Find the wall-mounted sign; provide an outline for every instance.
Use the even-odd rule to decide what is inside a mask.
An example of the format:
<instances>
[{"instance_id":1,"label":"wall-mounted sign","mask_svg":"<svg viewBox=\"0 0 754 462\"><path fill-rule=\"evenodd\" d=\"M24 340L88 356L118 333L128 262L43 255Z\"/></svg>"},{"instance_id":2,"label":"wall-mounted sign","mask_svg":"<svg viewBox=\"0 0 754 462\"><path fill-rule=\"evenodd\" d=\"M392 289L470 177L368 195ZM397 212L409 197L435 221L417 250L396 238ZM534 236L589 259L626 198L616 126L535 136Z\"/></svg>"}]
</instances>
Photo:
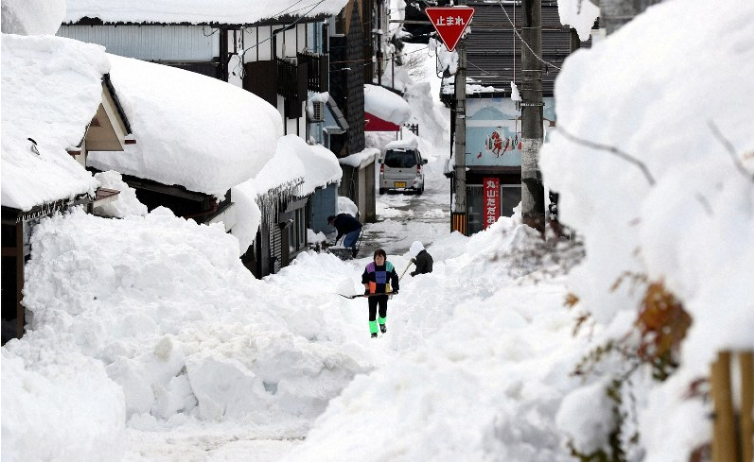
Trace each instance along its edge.
<instances>
[{"instance_id":1,"label":"wall-mounted sign","mask_svg":"<svg viewBox=\"0 0 754 462\"><path fill-rule=\"evenodd\" d=\"M496 98L470 98L466 100L466 167L489 166L520 167L522 161L521 148L522 148L520 111L516 109L515 104L510 98L494 97ZM553 98L545 97L546 103L543 111L546 134L554 129L555 113L555 106Z\"/></svg>"}]
</instances>

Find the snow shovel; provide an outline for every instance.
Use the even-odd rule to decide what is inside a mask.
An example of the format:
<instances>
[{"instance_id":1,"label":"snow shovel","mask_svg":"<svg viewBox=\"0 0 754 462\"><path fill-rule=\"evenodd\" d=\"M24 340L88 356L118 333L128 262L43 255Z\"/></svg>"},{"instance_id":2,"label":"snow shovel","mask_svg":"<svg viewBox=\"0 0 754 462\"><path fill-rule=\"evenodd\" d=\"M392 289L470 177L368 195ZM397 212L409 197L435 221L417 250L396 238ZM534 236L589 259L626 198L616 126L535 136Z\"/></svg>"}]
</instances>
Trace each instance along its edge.
<instances>
[{"instance_id":1,"label":"snow shovel","mask_svg":"<svg viewBox=\"0 0 754 462\"><path fill-rule=\"evenodd\" d=\"M415 259L413 257L409 262L409 263L402 273L399 278L399 282L400 281L407 271L411 265L415 263Z\"/></svg>"},{"instance_id":2,"label":"snow shovel","mask_svg":"<svg viewBox=\"0 0 754 462\"><path fill-rule=\"evenodd\" d=\"M397 294L399 292L397 291L385 293L367 294L363 294L349 295L337 294L345 298L352 299L363 297L368 297L380 295L387 295L391 296ZM409 268L415 261L413 257L400 276L399 282L405 274Z\"/></svg>"},{"instance_id":3,"label":"snow shovel","mask_svg":"<svg viewBox=\"0 0 754 462\"><path fill-rule=\"evenodd\" d=\"M366 298L376 296L385 295L392 296L399 293L398 291L392 291L394 292L385 293L363 294L349 295L337 294L343 297L349 299L362 298L362 297Z\"/></svg>"}]
</instances>

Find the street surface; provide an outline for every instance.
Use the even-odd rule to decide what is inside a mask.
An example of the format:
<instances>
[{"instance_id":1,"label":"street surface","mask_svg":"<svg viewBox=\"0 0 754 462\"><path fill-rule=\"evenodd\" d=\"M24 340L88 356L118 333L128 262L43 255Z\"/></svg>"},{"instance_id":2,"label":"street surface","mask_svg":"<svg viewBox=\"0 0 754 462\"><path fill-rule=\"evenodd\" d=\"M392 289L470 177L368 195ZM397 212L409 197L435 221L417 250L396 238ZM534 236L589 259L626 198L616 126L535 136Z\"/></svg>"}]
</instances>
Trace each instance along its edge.
<instances>
[{"instance_id":1,"label":"street surface","mask_svg":"<svg viewBox=\"0 0 754 462\"><path fill-rule=\"evenodd\" d=\"M435 239L450 234L450 182L442 173L444 158L433 158L425 167L425 192L420 195L409 193L388 193L377 196L377 223L367 223L363 229L358 258L367 258L378 248L382 248L390 255L401 255L407 252L413 242L418 240L427 248Z\"/></svg>"}]
</instances>

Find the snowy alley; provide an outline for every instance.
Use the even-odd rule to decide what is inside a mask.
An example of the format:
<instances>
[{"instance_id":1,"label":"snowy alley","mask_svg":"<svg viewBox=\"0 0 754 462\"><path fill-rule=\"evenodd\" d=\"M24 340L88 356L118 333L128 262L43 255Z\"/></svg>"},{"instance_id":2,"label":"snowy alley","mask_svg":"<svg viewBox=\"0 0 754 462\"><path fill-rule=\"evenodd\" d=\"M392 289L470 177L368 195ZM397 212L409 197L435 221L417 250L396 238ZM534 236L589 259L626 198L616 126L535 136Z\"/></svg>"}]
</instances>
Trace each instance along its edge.
<instances>
[{"instance_id":1,"label":"snowy alley","mask_svg":"<svg viewBox=\"0 0 754 462\"><path fill-rule=\"evenodd\" d=\"M251 245L262 215L256 200L291 179L319 173L335 189L346 165L326 148L294 134L276 108L249 92L210 78L198 111L183 96L201 83L200 75L115 55L103 47L55 36L66 1L34 9L41 2L3 0L2 76L3 205L26 212L47 201L103 186L121 191L110 219L77 209L40 218L29 237L30 255L22 270L26 333L2 346L2 462L710 462L716 418L711 367L723 351L754 351L754 309L751 286L754 264L754 78L754 4L750 1L665 0L648 8L610 36L592 29L600 12L595 0L564 0L550 6L581 39L598 38L564 60L554 87L557 115L537 160L546 189L560 193L559 219L576 233L571 240L546 237L522 224L521 208L469 237L449 230L453 198L448 174L453 168L450 110L440 102L442 73L459 62L436 41L403 44L413 67L390 76L393 86L403 86L407 121L420 127L419 135L401 131L425 156L426 188L422 195L375 194L377 220L364 226L358 257L343 261L330 252L304 249L276 273L256 279L238 256ZM159 206L149 213L116 169L148 173L168 185L190 185L189 191L216 197L232 189L236 212L253 218L229 233L223 222L200 225ZM102 101L106 82L115 86L140 138L121 151L92 151L91 160L105 171L92 176L70 154ZM362 272L380 246L401 277L399 291L388 302L386 332L370 338L366 299L343 297L363 293ZM261 0L257 3L222 1L253 16L299 5L297 0ZM433 273L411 276L411 244L419 240L435 260ZM372 163L396 132L369 132L361 160ZM10 35L5 29L24 22L5 13L9 4L48 21ZM109 5L124 15L117 0L68 0L68 14ZM167 2L135 0L136 14L164 15ZM309 2L337 15L347 0ZM747 376L743 366L733 366L734 392L739 393ZM332 194L339 211L354 211L354 201ZM467 81L469 95L491 91L483 83ZM512 81L500 105L514 109ZM303 228L309 242L334 238ZM326 159L321 170L306 167L306 160ZM233 111L229 124L217 124L218 114ZM200 0L181 0L212 11L215 7ZM237 102L210 111L213 100ZM208 156L222 138L219 161ZM178 22L193 20L183 9Z\"/></svg>"}]
</instances>

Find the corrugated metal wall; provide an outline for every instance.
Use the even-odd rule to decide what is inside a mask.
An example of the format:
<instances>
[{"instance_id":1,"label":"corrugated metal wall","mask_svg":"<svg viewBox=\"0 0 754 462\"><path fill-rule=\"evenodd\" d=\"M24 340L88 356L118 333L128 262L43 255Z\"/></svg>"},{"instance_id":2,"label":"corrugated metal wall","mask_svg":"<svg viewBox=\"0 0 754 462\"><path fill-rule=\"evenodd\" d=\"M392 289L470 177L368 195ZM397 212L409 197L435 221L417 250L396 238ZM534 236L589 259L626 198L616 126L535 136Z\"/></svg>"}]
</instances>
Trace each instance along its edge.
<instances>
[{"instance_id":1,"label":"corrugated metal wall","mask_svg":"<svg viewBox=\"0 0 754 462\"><path fill-rule=\"evenodd\" d=\"M475 12L471 27L471 33L465 38L468 64L467 69L468 77L477 80L480 84L510 91L510 82L514 81L520 85L522 81L521 54L521 41L515 34L512 21L520 35L523 22L522 16L523 6L510 4L503 5L473 1L466 4L475 8ZM563 63L570 53L570 29L560 24L556 2L542 2L542 59L552 65L542 64L543 73L542 78L543 96L553 96L554 82ZM587 47L591 44L587 42L581 45Z\"/></svg>"},{"instance_id":2,"label":"corrugated metal wall","mask_svg":"<svg viewBox=\"0 0 754 462\"><path fill-rule=\"evenodd\" d=\"M120 25L116 26L106 25L89 26L85 25L62 25L56 35L74 39L85 42L98 44L106 46L108 53L151 61L208 62L218 56L219 44L219 35L218 31L207 26L177 26Z\"/></svg>"}]
</instances>

